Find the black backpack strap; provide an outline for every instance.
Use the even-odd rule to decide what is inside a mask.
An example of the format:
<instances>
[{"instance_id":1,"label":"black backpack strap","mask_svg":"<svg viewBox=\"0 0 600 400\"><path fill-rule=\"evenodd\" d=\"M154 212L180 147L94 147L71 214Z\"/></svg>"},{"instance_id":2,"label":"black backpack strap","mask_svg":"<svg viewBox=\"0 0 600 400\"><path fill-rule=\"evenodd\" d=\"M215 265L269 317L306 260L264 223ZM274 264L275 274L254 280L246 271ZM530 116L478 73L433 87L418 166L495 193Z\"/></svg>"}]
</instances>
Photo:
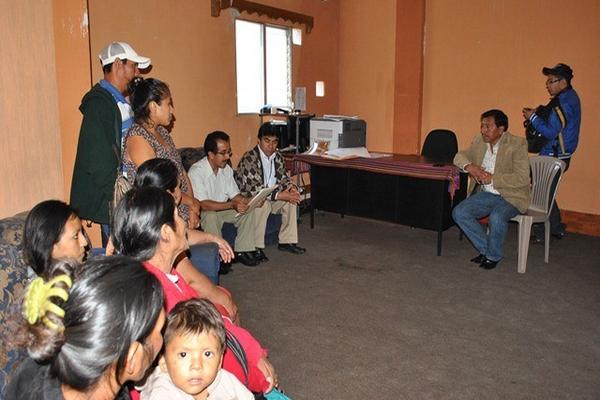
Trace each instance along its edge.
<instances>
[{"instance_id":1,"label":"black backpack strap","mask_svg":"<svg viewBox=\"0 0 600 400\"><path fill-rule=\"evenodd\" d=\"M235 356L237 360L241 366L243 370L245 377L243 384L246 386L248 385L248 367L246 355L244 350L238 340L233 334L226 330L226 343L227 347Z\"/></svg>"}]
</instances>

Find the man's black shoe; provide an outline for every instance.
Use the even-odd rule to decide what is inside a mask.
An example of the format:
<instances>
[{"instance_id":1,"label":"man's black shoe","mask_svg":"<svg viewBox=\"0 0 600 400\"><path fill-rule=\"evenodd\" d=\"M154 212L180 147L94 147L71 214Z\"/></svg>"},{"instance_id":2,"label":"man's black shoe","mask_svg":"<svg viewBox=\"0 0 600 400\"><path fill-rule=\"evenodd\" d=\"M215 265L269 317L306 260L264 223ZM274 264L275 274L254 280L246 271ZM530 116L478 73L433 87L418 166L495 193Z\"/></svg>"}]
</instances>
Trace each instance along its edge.
<instances>
[{"instance_id":1,"label":"man's black shoe","mask_svg":"<svg viewBox=\"0 0 600 400\"><path fill-rule=\"evenodd\" d=\"M486 258L487 257L483 254L479 254L479 255L471 259L470 261L477 264L481 264Z\"/></svg>"},{"instance_id":2,"label":"man's black shoe","mask_svg":"<svg viewBox=\"0 0 600 400\"><path fill-rule=\"evenodd\" d=\"M259 262L265 262L269 261L269 259L261 248L257 248L255 252L254 251L254 256L258 261Z\"/></svg>"},{"instance_id":3,"label":"man's black shoe","mask_svg":"<svg viewBox=\"0 0 600 400\"><path fill-rule=\"evenodd\" d=\"M237 252L234 259L236 262L240 262L245 265L248 266L256 266L260 263L259 262L254 256L253 252Z\"/></svg>"},{"instance_id":4,"label":"man's black shoe","mask_svg":"<svg viewBox=\"0 0 600 400\"><path fill-rule=\"evenodd\" d=\"M301 247L294 243L289 243L291 244L279 244L278 247L279 250L289 252L293 254L302 254L306 252L306 249Z\"/></svg>"},{"instance_id":5,"label":"man's black shoe","mask_svg":"<svg viewBox=\"0 0 600 400\"><path fill-rule=\"evenodd\" d=\"M566 232L564 231L556 233L551 233L551 236L557 239L562 239L566 236Z\"/></svg>"},{"instance_id":6,"label":"man's black shoe","mask_svg":"<svg viewBox=\"0 0 600 400\"><path fill-rule=\"evenodd\" d=\"M493 261L486 258L485 259L485 260L481 262L480 267L481 268L488 270L494 269L497 265L499 261Z\"/></svg>"},{"instance_id":7,"label":"man's black shoe","mask_svg":"<svg viewBox=\"0 0 600 400\"><path fill-rule=\"evenodd\" d=\"M220 265L218 273L220 275L225 275L232 271L231 264L232 263L229 263L221 262Z\"/></svg>"}]
</instances>

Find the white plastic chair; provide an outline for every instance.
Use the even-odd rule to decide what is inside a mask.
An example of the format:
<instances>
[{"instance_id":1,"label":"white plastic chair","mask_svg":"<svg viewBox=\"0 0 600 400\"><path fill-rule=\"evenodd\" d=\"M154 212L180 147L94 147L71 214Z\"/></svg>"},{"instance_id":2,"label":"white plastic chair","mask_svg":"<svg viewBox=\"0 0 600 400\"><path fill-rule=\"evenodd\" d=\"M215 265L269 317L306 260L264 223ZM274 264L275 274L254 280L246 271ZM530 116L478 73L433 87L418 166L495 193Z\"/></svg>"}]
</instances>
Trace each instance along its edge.
<instances>
[{"instance_id":1,"label":"white plastic chair","mask_svg":"<svg viewBox=\"0 0 600 400\"><path fill-rule=\"evenodd\" d=\"M553 157L543 156L534 156L530 158L530 164L532 177L531 202L526 213L518 215L510 220L519 223L518 240L518 272L525 274L530 240L531 227L533 223L544 223L545 239L545 255L544 259L545 263L549 262L550 223L549 218L550 212L554 203L556 193L566 165L563 161ZM553 188L552 182L556 182Z\"/></svg>"}]
</instances>

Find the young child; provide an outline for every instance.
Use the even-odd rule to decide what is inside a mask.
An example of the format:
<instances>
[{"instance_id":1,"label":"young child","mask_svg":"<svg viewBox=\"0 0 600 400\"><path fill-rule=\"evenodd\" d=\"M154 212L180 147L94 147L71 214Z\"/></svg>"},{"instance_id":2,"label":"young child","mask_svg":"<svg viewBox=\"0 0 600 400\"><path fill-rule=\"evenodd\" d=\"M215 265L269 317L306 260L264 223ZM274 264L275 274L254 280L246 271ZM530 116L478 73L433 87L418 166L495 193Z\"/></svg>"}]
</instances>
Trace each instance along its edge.
<instances>
[{"instance_id":1,"label":"young child","mask_svg":"<svg viewBox=\"0 0 600 400\"><path fill-rule=\"evenodd\" d=\"M157 367L139 390L141 391L141 400L167 399L172 400L206 400L254 400L253 394L231 373L221 368L226 339L226 332L220 315L212 303L202 299L192 299L177 304L169 314L164 335L164 350Z\"/></svg>"}]
</instances>

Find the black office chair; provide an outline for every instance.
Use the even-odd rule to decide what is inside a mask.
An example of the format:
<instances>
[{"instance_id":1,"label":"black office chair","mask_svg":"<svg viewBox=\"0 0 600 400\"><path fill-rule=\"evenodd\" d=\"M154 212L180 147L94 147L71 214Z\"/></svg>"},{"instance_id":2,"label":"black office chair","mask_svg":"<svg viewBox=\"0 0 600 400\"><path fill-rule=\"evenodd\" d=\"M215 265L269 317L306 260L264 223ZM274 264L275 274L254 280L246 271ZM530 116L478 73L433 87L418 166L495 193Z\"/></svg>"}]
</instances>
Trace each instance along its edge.
<instances>
[{"instance_id":1,"label":"black office chair","mask_svg":"<svg viewBox=\"0 0 600 400\"><path fill-rule=\"evenodd\" d=\"M449 130L443 129L435 129L428 134L423 145L421 155L425 156L436 162L443 163L452 163L454 157L458 151L457 139L455 133Z\"/></svg>"}]
</instances>

